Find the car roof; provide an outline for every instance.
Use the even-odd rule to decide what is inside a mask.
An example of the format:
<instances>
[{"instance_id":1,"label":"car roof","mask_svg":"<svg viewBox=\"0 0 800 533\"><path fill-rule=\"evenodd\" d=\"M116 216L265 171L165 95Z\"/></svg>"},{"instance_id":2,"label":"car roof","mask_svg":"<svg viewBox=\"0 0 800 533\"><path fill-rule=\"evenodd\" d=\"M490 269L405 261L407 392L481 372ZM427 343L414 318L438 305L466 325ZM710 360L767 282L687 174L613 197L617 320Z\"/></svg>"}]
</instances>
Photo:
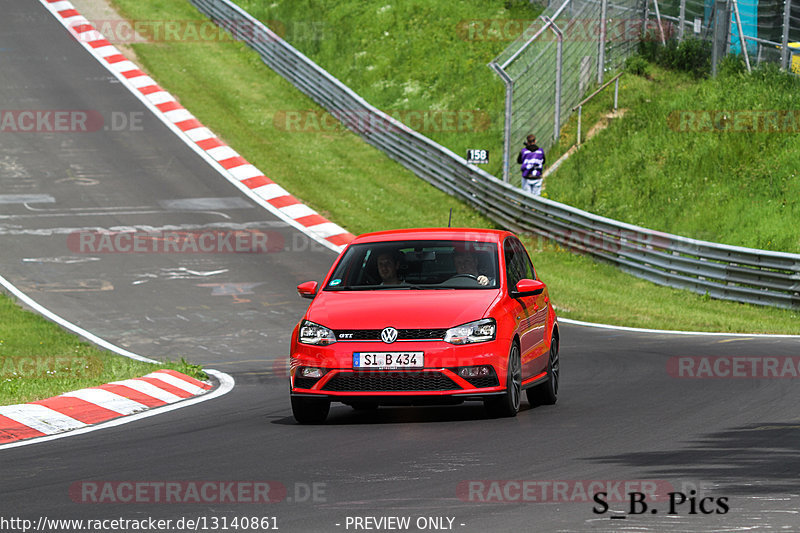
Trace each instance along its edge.
<instances>
[{"instance_id":1,"label":"car roof","mask_svg":"<svg viewBox=\"0 0 800 533\"><path fill-rule=\"evenodd\" d=\"M511 231L471 228L412 228L368 233L356 237L350 244L404 240L462 240L486 242L501 242L507 236L513 235Z\"/></svg>"}]
</instances>

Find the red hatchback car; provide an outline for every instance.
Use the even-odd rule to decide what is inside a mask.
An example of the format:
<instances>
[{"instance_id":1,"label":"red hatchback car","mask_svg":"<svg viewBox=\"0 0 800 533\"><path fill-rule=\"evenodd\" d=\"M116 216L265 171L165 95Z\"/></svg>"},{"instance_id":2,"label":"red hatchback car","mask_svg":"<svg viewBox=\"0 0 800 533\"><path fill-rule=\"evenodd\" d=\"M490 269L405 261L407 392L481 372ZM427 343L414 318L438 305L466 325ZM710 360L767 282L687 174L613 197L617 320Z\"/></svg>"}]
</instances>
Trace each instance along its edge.
<instances>
[{"instance_id":1,"label":"red hatchback car","mask_svg":"<svg viewBox=\"0 0 800 533\"><path fill-rule=\"evenodd\" d=\"M373 409L380 405L405 405L459 403L468 400L482 400L491 416L516 416L524 389L531 405L556 403L559 379L559 327L546 287L537 277L525 248L515 235L505 231L447 228L443 229L413 229L371 233L357 237L342 252L321 285L312 281L297 286L301 296L313 299L305 315L292 333L290 366L292 411L299 423L323 423L333 400L359 409Z\"/></svg>"}]
</instances>

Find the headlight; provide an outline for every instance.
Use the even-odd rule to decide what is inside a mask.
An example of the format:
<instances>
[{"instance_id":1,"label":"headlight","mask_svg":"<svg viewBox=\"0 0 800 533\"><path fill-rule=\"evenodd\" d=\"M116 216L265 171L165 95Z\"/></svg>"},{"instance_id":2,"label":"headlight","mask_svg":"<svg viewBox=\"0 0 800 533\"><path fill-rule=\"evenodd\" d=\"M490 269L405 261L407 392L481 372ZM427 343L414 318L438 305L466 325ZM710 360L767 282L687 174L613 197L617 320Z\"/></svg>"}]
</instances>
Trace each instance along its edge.
<instances>
[{"instance_id":1,"label":"headlight","mask_svg":"<svg viewBox=\"0 0 800 533\"><path fill-rule=\"evenodd\" d=\"M298 341L304 344L319 345L324 346L332 344L336 341L333 331L325 327L307 320L304 320L300 325Z\"/></svg>"},{"instance_id":2,"label":"headlight","mask_svg":"<svg viewBox=\"0 0 800 533\"><path fill-rule=\"evenodd\" d=\"M456 345L484 342L490 341L495 339L496 331L496 321L490 317L451 328L445 334L444 341Z\"/></svg>"}]
</instances>

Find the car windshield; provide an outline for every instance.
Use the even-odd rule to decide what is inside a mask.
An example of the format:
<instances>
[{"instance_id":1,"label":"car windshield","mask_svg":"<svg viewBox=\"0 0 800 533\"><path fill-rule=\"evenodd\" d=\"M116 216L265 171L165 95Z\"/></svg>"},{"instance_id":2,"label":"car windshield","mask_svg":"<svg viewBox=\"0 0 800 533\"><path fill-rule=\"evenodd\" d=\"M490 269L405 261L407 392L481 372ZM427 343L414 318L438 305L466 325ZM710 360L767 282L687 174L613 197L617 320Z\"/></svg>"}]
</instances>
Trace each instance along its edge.
<instances>
[{"instance_id":1,"label":"car windshield","mask_svg":"<svg viewBox=\"0 0 800 533\"><path fill-rule=\"evenodd\" d=\"M497 244L484 242L451 240L428 240L424 241L399 241L355 244L349 248L338 264L325 289L327 291L354 290L408 289L496 289L499 285Z\"/></svg>"}]
</instances>

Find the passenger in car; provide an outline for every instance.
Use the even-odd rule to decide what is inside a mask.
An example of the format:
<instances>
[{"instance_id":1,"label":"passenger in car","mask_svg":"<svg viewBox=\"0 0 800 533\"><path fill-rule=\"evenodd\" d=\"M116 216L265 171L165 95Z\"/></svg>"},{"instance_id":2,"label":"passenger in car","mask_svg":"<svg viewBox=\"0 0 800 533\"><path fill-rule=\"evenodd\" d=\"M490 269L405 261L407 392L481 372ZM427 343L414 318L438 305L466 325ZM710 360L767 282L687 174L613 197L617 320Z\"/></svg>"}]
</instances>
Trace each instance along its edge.
<instances>
[{"instance_id":1,"label":"passenger in car","mask_svg":"<svg viewBox=\"0 0 800 533\"><path fill-rule=\"evenodd\" d=\"M479 274L477 260L475 254L465 251L460 251L456 250L454 257L454 262L457 274L475 277L478 283L479 284L484 286L489 284L489 279L487 275Z\"/></svg>"}]
</instances>

